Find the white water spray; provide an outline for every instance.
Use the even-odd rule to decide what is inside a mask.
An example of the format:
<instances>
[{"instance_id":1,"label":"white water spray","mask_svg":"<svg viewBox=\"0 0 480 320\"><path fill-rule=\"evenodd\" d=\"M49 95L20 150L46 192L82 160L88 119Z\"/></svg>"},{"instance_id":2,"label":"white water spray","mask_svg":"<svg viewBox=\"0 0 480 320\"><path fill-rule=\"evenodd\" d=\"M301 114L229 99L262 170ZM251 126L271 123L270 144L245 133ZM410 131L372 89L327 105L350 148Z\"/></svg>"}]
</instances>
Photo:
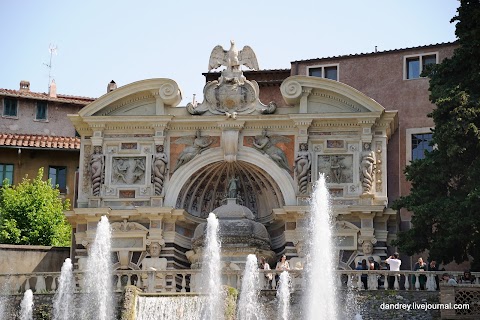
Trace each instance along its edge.
<instances>
[{"instance_id":1,"label":"white water spray","mask_svg":"<svg viewBox=\"0 0 480 320\"><path fill-rule=\"evenodd\" d=\"M59 286L57 291L55 294L53 302L53 320L64 320L75 319L75 310L74 299L75 281L73 275L72 269L73 269L72 263L70 258L66 258L64 262L61 269L61 274L59 280Z\"/></svg>"},{"instance_id":2,"label":"white water spray","mask_svg":"<svg viewBox=\"0 0 480 320\"><path fill-rule=\"evenodd\" d=\"M7 315L9 311L9 307L10 305L9 301L10 287L11 285L9 276L5 277L0 278L0 284L1 282L0 289L0 319L7 319Z\"/></svg>"},{"instance_id":3,"label":"white water spray","mask_svg":"<svg viewBox=\"0 0 480 320\"><path fill-rule=\"evenodd\" d=\"M264 320L262 309L259 303L259 291L260 289L259 270L257 259L254 254L248 254L247 260L243 276L239 302L238 306L237 317L238 320Z\"/></svg>"},{"instance_id":4,"label":"white water spray","mask_svg":"<svg viewBox=\"0 0 480 320\"><path fill-rule=\"evenodd\" d=\"M29 290L25 291L24 296L21 302L20 319L21 320L32 320L33 318L33 309L34 303L33 298L33 294L32 290L28 289Z\"/></svg>"},{"instance_id":5,"label":"white water spray","mask_svg":"<svg viewBox=\"0 0 480 320\"><path fill-rule=\"evenodd\" d=\"M314 320L323 319L338 320L337 301L337 292L335 280L337 275L335 271L336 265L334 258L333 227L334 225L329 198L329 194L326 184L324 175L322 174L316 184L312 199L308 229L309 240L306 241L307 247L307 262L305 267L307 280L308 285L310 289L307 293L307 320Z\"/></svg>"},{"instance_id":6,"label":"white water spray","mask_svg":"<svg viewBox=\"0 0 480 320\"><path fill-rule=\"evenodd\" d=\"M141 296L137 297L137 313L136 320L156 320L160 319L165 320L204 320L198 311L205 307L208 302L203 296L190 296L170 295L172 296L149 297Z\"/></svg>"},{"instance_id":7,"label":"white water spray","mask_svg":"<svg viewBox=\"0 0 480 320\"><path fill-rule=\"evenodd\" d=\"M202 292L208 295L209 301L203 311L203 319L219 320L224 318L223 295L221 279L221 267L220 252L221 246L218 235L219 231L219 222L214 213L210 213L207 219L207 227L202 264Z\"/></svg>"},{"instance_id":8,"label":"white water spray","mask_svg":"<svg viewBox=\"0 0 480 320\"><path fill-rule=\"evenodd\" d=\"M111 242L111 231L109 222L107 216L102 216L101 220L98 224L94 241L91 248L87 262L87 271L85 275L85 293L83 303L83 309L85 313L84 318L90 320L110 320L114 318L112 295L112 287Z\"/></svg>"},{"instance_id":9,"label":"white water spray","mask_svg":"<svg viewBox=\"0 0 480 320\"><path fill-rule=\"evenodd\" d=\"M278 316L280 320L290 320L290 304L291 284L291 280L290 275L287 271L283 271L280 276L277 292L277 298L279 303L278 306Z\"/></svg>"}]
</instances>

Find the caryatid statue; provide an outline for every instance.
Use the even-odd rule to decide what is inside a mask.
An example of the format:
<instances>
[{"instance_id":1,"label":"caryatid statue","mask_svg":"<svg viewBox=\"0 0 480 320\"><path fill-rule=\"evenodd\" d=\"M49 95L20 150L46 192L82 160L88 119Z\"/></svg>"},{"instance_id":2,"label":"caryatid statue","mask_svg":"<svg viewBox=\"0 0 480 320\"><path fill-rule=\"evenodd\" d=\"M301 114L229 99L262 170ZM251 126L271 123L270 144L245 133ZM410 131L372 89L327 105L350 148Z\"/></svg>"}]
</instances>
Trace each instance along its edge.
<instances>
[{"instance_id":1,"label":"caryatid statue","mask_svg":"<svg viewBox=\"0 0 480 320\"><path fill-rule=\"evenodd\" d=\"M308 143L301 143L295 159L295 174L298 185L298 189L300 194L306 194L307 192L308 181L310 176L311 166L311 154L308 150Z\"/></svg>"},{"instance_id":2,"label":"caryatid statue","mask_svg":"<svg viewBox=\"0 0 480 320\"><path fill-rule=\"evenodd\" d=\"M166 154L164 151L164 145L156 145L156 152L153 156L152 163L152 182L154 185L155 195L161 195L163 190L165 181L165 177L167 169L168 159Z\"/></svg>"},{"instance_id":3,"label":"caryatid statue","mask_svg":"<svg viewBox=\"0 0 480 320\"><path fill-rule=\"evenodd\" d=\"M375 153L371 149L369 143L364 143L364 150L362 154L361 164L362 184L363 194L368 194L372 192L374 182L375 166Z\"/></svg>"},{"instance_id":4,"label":"caryatid statue","mask_svg":"<svg viewBox=\"0 0 480 320\"><path fill-rule=\"evenodd\" d=\"M94 151L90 159L91 182L92 184L92 196L100 196L100 191L101 185L103 181L104 161L104 156L102 153L102 146L94 146Z\"/></svg>"}]
</instances>

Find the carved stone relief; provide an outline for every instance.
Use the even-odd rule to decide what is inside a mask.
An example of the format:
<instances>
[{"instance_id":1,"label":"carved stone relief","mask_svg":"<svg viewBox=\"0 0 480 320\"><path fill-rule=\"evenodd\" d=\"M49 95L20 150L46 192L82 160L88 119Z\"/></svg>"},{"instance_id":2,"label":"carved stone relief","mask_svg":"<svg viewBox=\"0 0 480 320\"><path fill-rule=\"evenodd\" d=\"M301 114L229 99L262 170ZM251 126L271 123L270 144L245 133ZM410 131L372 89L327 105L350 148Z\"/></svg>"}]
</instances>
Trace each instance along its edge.
<instances>
[{"instance_id":1,"label":"carved stone relief","mask_svg":"<svg viewBox=\"0 0 480 320\"><path fill-rule=\"evenodd\" d=\"M146 157L113 157L112 160L112 170L111 183L114 185L122 185L145 184Z\"/></svg>"},{"instance_id":2,"label":"carved stone relief","mask_svg":"<svg viewBox=\"0 0 480 320\"><path fill-rule=\"evenodd\" d=\"M325 174L327 183L334 183L338 184L343 183L353 183L353 155L318 155L318 172Z\"/></svg>"},{"instance_id":3,"label":"carved stone relief","mask_svg":"<svg viewBox=\"0 0 480 320\"><path fill-rule=\"evenodd\" d=\"M281 142L287 143L291 141L290 138L282 136L274 135L268 135L266 130L264 129L261 135L255 136L252 143L255 148L259 151L266 154L280 167L284 169L290 173L291 169L284 151L275 145Z\"/></svg>"},{"instance_id":4,"label":"carved stone relief","mask_svg":"<svg viewBox=\"0 0 480 320\"><path fill-rule=\"evenodd\" d=\"M221 76L217 80L208 82L205 86L203 91L205 99L201 104L188 103L186 107L187 111L192 115L213 114L224 114L230 117L235 118L237 114L249 114L253 113L270 114L275 112L277 105L273 102L267 105L262 104L259 100L259 85L254 81L247 81L240 67L243 65L254 70L258 70L258 63L254 52L249 46L245 46L241 51L236 49L233 40L229 51L225 50L220 46L216 46L213 50L210 58L209 69L212 70L222 66L228 67L221 72Z\"/></svg>"},{"instance_id":5,"label":"carved stone relief","mask_svg":"<svg viewBox=\"0 0 480 320\"><path fill-rule=\"evenodd\" d=\"M213 141L212 137L208 136L201 136L200 130L197 130L195 136L188 136L177 139L173 142L176 144L185 144L186 146L180 154L177 160L175 167L173 171L174 172L179 168L185 164L190 161L196 156L204 151L209 148Z\"/></svg>"}]
</instances>

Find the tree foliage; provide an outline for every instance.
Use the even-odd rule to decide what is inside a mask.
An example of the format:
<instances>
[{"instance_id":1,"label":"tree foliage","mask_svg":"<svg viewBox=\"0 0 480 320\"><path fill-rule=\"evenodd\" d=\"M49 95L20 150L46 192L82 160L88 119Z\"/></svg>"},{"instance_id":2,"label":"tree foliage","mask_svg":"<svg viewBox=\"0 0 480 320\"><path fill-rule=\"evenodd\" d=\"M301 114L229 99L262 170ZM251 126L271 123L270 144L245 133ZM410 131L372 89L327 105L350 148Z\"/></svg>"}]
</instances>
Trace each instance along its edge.
<instances>
[{"instance_id":1,"label":"tree foliage","mask_svg":"<svg viewBox=\"0 0 480 320\"><path fill-rule=\"evenodd\" d=\"M405 169L406 177L412 184L411 192L394 203L395 208L405 208L414 213L412 220L413 229L400 233L396 244L409 255L429 249L430 256L446 263L453 261L460 262L473 257L473 268L480 271L480 131L480 1L461 0L456 16L450 22L456 22L456 34L459 46L451 58L445 59L442 63L427 69L424 75L430 77L430 101L437 106L429 116L433 118L435 125L432 137L432 143L435 147L432 152L427 153L424 159L414 161Z\"/></svg>"},{"instance_id":2,"label":"tree foliage","mask_svg":"<svg viewBox=\"0 0 480 320\"><path fill-rule=\"evenodd\" d=\"M49 181L43 181L43 168L40 168L37 176L32 182L28 177L24 178L22 182L15 186L10 185L7 180L3 187L0 190L0 242L9 244L32 245L61 246L70 246L71 228L65 218L63 211L69 209L69 200L62 201L59 197L59 192L58 187L53 189Z\"/></svg>"}]
</instances>

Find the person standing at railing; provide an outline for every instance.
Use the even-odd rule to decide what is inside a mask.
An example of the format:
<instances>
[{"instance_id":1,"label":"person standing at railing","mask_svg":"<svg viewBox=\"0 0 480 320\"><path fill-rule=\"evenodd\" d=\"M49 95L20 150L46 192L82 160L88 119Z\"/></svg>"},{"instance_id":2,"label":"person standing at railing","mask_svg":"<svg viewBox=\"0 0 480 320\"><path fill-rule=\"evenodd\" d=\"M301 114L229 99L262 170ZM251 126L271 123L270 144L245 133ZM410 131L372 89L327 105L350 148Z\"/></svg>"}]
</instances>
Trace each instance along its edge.
<instances>
[{"instance_id":1,"label":"person standing at railing","mask_svg":"<svg viewBox=\"0 0 480 320\"><path fill-rule=\"evenodd\" d=\"M420 257L416 263L415 263L413 271L427 271L427 264L422 260L424 259ZM419 275L420 289L421 290L425 290L425 286L427 279L426 275ZM416 276L413 276L412 279L413 284L415 287L416 280Z\"/></svg>"},{"instance_id":2,"label":"person standing at railing","mask_svg":"<svg viewBox=\"0 0 480 320\"><path fill-rule=\"evenodd\" d=\"M389 265L389 267L390 271L400 271L401 261L399 258L399 255L396 251L395 253L385 260L385 263ZM391 274L388 278L388 288L390 289L394 289L394 287L395 279L397 275L391 276Z\"/></svg>"},{"instance_id":3,"label":"person standing at railing","mask_svg":"<svg viewBox=\"0 0 480 320\"><path fill-rule=\"evenodd\" d=\"M379 288L381 284L379 275L375 274L371 274L370 276L369 274L369 279L372 278L372 280L369 280L369 287L373 288L374 285L375 287L375 281L377 286L376 288ZM380 270L380 264L376 261L375 261L373 256L370 256L368 259L368 269L371 270Z\"/></svg>"},{"instance_id":4,"label":"person standing at railing","mask_svg":"<svg viewBox=\"0 0 480 320\"><path fill-rule=\"evenodd\" d=\"M267 283L265 287L268 289L272 289L272 285L273 275L272 273L264 273L265 278ZM264 257L261 257L260 262L260 269L265 270L271 270L269 263L268 263Z\"/></svg>"},{"instance_id":5,"label":"person standing at railing","mask_svg":"<svg viewBox=\"0 0 480 320\"><path fill-rule=\"evenodd\" d=\"M289 271L290 269L289 263L286 259L286 255L284 254L283 254L280 260L277 262L275 270L283 272L284 271ZM276 282L277 284L280 278L278 274L275 276Z\"/></svg>"},{"instance_id":6,"label":"person standing at railing","mask_svg":"<svg viewBox=\"0 0 480 320\"><path fill-rule=\"evenodd\" d=\"M457 281L455 279L451 278L449 274L448 273L444 273L442 276L443 281L448 285L454 286L457 285Z\"/></svg>"},{"instance_id":7,"label":"person standing at railing","mask_svg":"<svg viewBox=\"0 0 480 320\"><path fill-rule=\"evenodd\" d=\"M368 270L367 263L366 259L362 259L361 263L359 260L358 265L355 270ZM361 276L361 280L363 284L364 290L367 290L367 285L368 275L366 274L362 274Z\"/></svg>"},{"instance_id":8,"label":"person standing at railing","mask_svg":"<svg viewBox=\"0 0 480 320\"><path fill-rule=\"evenodd\" d=\"M428 271L440 271L438 264L437 265L436 260L431 260L428 266ZM439 290L439 279L438 275L435 275L436 289L437 290Z\"/></svg>"},{"instance_id":9,"label":"person standing at railing","mask_svg":"<svg viewBox=\"0 0 480 320\"><path fill-rule=\"evenodd\" d=\"M470 270L465 270L463 276L460 277L459 282L463 284L475 284L476 278L471 274Z\"/></svg>"}]
</instances>

